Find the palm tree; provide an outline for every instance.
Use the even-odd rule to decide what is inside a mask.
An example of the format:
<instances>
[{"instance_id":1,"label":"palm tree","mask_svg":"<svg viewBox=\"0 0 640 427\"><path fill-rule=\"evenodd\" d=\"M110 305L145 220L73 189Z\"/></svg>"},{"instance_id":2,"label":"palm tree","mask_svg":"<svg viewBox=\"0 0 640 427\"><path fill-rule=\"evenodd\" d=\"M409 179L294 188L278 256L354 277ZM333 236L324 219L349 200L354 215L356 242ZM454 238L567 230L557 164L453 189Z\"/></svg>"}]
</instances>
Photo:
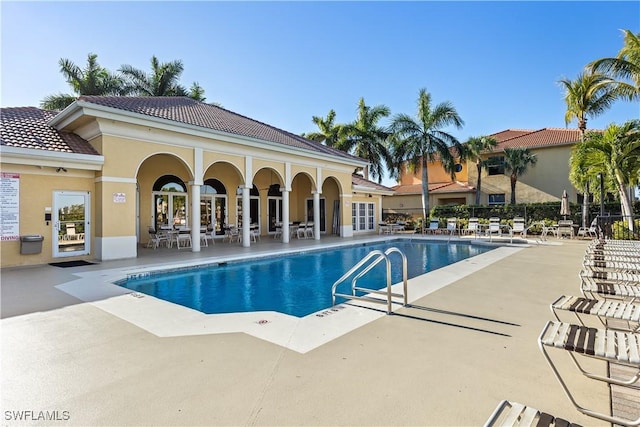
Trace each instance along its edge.
<instances>
[{"instance_id":1,"label":"palm tree","mask_svg":"<svg viewBox=\"0 0 640 427\"><path fill-rule=\"evenodd\" d=\"M627 218L629 230L634 230L632 217L633 212L626 188L630 185L637 185L640 179L640 119L627 121L623 126L610 124L604 132L590 132L584 140L584 154L586 167L594 171L605 171L609 179L614 181L621 204L622 215Z\"/></svg>"},{"instance_id":2,"label":"palm tree","mask_svg":"<svg viewBox=\"0 0 640 427\"><path fill-rule=\"evenodd\" d=\"M156 56L152 56L151 61L151 72L147 73L130 65L121 65L120 72L127 78L129 91L134 94L140 96L189 96L197 100L203 100L204 90L195 82L189 91L179 84L179 79L184 69L182 61L176 60L165 63L160 63Z\"/></svg>"},{"instance_id":3,"label":"palm tree","mask_svg":"<svg viewBox=\"0 0 640 427\"><path fill-rule=\"evenodd\" d=\"M84 70L70 60L62 57L59 61L60 71L72 89L74 94L64 94L50 95L44 98L41 102L41 107L50 110L62 110L76 100L79 95L121 95L125 94L124 81L120 76L113 74L98 64L96 54L89 53L87 57L87 63Z\"/></svg>"},{"instance_id":4,"label":"palm tree","mask_svg":"<svg viewBox=\"0 0 640 427\"><path fill-rule=\"evenodd\" d=\"M340 124L335 124L335 119L336 113L332 108L325 118L316 116L312 116L312 120L317 126L320 132L313 132L302 135L305 137L314 141L323 143L330 147L334 147L338 146L342 136L344 126Z\"/></svg>"},{"instance_id":5,"label":"palm tree","mask_svg":"<svg viewBox=\"0 0 640 427\"><path fill-rule=\"evenodd\" d=\"M419 91L417 103L417 114L415 119L406 114L399 114L394 117L390 128L392 135L393 168L396 173L400 172L401 167L405 165L414 170L421 167L423 218L427 219L430 210L429 203L428 176L428 164L434 162L437 158L441 161L444 168L454 179L456 156L464 157L464 149L460 142L452 135L442 129L452 124L459 129L464 123L451 103L445 102L432 106L431 96L424 88Z\"/></svg>"},{"instance_id":6,"label":"palm tree","mask_svg":"<svg viewBox=\"0 0 640 427\"><path fill-rule=\"evenodd\" d=\"M205 102L206 98L203 93L205 93L204 88L201 87L198 82L194 82L190 88L186 96L198 101Z\"/></svg>"},{"instance_id":7,"label":"palm tree","mask_svg":"<svg viewBox=\"0 0 640 427\"><path fill-rule=\"evenodd\" d=\"M358 114L356 120L349 124L343 125L344 138L340 138L339 143L336 148L349 152L370 162L369 166L364 169L364 177L368 180L369 174L380 183L384 174L385 168L389 168L392 162L387 145L388 132L378 124L381 118L390 116L390 111L387 106L381 105L370 107L366 105L364 99L360 97L358 108Z\"/></svg>"},{"instance_id":8,"label":"palm tree","mask_svg":"<svg viewBox=\"0 0 640 427\"><path fill-rule=\"evenodd\" d=\"M505 171L510 173L511 193L511 197L510 204L516 204L516 195L515 191L518 178L519 177L525 174L529 166L535 165L537 162L537 157L526 148L506 148L504 151L505 156L504 161L504 167Z\"/></svg>"},{"instance_id":9,"label":"palm tree","mask_svg":"<svg viewBox=\"0 0 640 427\"><path fill-rule=\"evenodd\" d=\"M564 97L567 108L565 115L565 122L567 125L575 119L577 119L582 141L587 127L587 117L594 117L602 113L611 106L616 97L615 89L611 86L612 79L598 72L588 70L583 73L579 74L576 80L563 79L558 82L565 88L565 95ZM589 206L589 196L590 192L588 179L585 181L583 204L582 226L586 229L588 220Z\"/></svg>"},{"instance_id":10,"label":"palm tree","mask_svg":"<svg viewBox=\"0 0 640 427\"><path fill-rule=\"evenodd\" d=\"M628 30L623 30L624 36L624 45L616 57L604 58L591 62L587 67L594 71L603 73L617 79L614 83L617 95L630 101L640 99L640 33L635 34Z\"/></svg>"},{"instance_id":11,"label":"palm tree","mask_svg":"<svg viewBox=\"0 0 640 427\"><path fill-rule=\"evenodd\" d=\"M476 194L475 204L480 205L482 168L487 166L488 162L482 159L481 155L489 151L492 151L497 144L497 140L493 138L484 136L480 137L473 137L468 140L465 145L466 153L466 157L468 161L476 162L477 173Z\"/></svg>"},{"instance_id":12,"label":"palm tree","mask_svg":"<svg viewBox=\"0 0 640 427\"><path fill-rule=\"evenodd\" d=\"M579 74L576 80L562 79L558 82L565 88L565 93L564 97L567 108L565 115L565 122L568 126L575 118L578 122L578 128L584 136L587 126L587 117L594 117L599 115L611 107L615 99L615 95L610 85L614 80L600 73L587 71Z\"/></svg>"}]
</instances>

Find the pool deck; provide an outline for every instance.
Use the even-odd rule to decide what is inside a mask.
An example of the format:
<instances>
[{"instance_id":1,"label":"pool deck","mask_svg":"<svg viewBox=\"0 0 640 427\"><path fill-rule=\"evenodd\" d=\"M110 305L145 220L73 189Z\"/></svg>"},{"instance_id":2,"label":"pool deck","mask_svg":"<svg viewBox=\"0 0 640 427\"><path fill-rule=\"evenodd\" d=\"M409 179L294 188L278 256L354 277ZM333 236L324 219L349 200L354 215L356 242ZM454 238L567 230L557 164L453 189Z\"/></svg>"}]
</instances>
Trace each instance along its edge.
<instances>
[{"instance_id":1,"label":"pool deck","mask_svg":"<svg viewBox=\"0 0 640 427\"><path fill-rule=\"evenodd\" d=\"M548 244L500 248L489 257L459 263L446 271L430 273L409 286L412 304L387 315L378 311L346 307L311 319L319 323L307 330L303 321L285 326L276 315L261 313L260 320L248 319L244 332L215 330L222 321L127 291L115 296L105 282L119 274L174 264L186 264L344 243L344 239L296 240L287 245L266 238L249 248L219 242L199 253L174 249L141 249L137 259L105 262L83 267L65 268L46 266L2 270L1 368L2 374L0 405L5 425L288 425L362 425L481 426L501 399L518 401L585 426L605 424L581 414L568 402L536 344L545 322L553 318L548 305L562 294L578 295L578 272L588 241L550 239ZM554 359L581 404L606 413L612 404L608 386L585 378L560 354ZM14 421L5 411L55 411L64 421ZM640 415L640 399L632 394L630 414ZM361 324L344 332L335 329L360 319ZM309 336L308 330L321 330L327 337Z\"/></svg>"}]
</instances>

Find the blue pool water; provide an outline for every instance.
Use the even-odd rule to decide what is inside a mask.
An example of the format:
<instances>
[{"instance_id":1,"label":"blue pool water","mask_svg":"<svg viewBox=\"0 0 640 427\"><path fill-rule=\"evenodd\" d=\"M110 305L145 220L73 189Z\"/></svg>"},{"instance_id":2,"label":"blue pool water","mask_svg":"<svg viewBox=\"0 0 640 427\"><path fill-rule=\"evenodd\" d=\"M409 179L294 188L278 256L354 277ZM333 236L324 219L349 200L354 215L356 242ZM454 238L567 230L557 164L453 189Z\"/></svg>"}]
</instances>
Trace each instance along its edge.
<instances>
[{"instance_id":1,"label":"blue pool water","mask_svg":"<svg viewBox=\"0 0 640 427\"><path fill-rule=\"evenodd\" d=\"M391 247L397 247L406 255L408 262L408 277L411 278L490 250L490 248L459 244L399 240L381 243L346 247L254 260L155 274L140 278L132 278L119 282L120 286L194 309L207 314L260 311L275 311L301 317L331 306L331 288L334 282L372 250L385 250ZM359 286L378 289L386 286L386 270L383 261L357 282ZM402 282L401 257L393 252L390 256L392 263L393 283ZM338 292L350 293L351 278L338 287Z\"/></svg>"}]
</instances>

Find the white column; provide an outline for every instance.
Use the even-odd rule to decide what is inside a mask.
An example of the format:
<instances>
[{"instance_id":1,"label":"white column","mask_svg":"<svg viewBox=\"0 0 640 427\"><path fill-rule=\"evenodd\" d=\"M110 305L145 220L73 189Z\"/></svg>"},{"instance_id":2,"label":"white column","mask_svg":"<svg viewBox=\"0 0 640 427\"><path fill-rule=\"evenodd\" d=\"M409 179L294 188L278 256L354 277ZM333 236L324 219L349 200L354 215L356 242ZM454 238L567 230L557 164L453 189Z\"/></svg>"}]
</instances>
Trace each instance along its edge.
<instances>
[{"instance_id":1,"label":"white column","mask_svg":"<svg viewBox=\"0 0 640 427\"><path fill-rule=\"evenodd\" d=\"M191 183L191 230L192 252L201 252L200 239L200 189L203 184L203 149L201 148L195 147L193 152L194 158L194 179Z\"/></svg>"},{"instance_id":2,"label":"white column","mask_svg":"<svg viewBox=\"0 0 640 427\"><path fill-rule=\"evenodd\" d=\"M282 195L283 208L282 217L283 226L282 233L282 243L289 243L291 238L290 233L290 229L289 225L290 221L290 197L292 177L291 174L291 162L285 162L285 166L284 187L281 187Z\"/></svg>"},{"instance_id":3,"label":"white column","mask_svg":"<svg viewBox=\"0 0 640 427\"><path fill-rule=\"evenodd\" d=\"M192 204L191 209L191 230L192 252L201 252L200 242L200 185L193 184L191 187L191 200Z\"/></svg>"},{"instance_id":4,"label":"white column","mask_svg":"<svg viewBox=\"0 0 640 427\"><path fill-rule=\"evenodd\" d=\"M250 247L250 188L245 185L242 189L242 246L245 247Z\"/></svg>"},{"instance_id":5,"label":"white column","mask_svg":"<svg viewBox=\"0 0 640 427\"><path fill-rule=\"evenodd\" d=\"M313 207L314 223L313 227L314 227L314 240L320 240L320 193L321 192L317 191L313 193Z\"/></svg>"},{"instance_id":6,"label":"white column","mask_svg":"<svg viewBox=\"0 0 640 427\"><path fill-rule=\"evenodd\" d=\"M289 243L290 239L290 229L289 225L290 221L290 214L289 197L290 191L286 189L281 189L282 195L282 219L281 217L282 225L282 243Z\"/></svg>"}]
</instances>

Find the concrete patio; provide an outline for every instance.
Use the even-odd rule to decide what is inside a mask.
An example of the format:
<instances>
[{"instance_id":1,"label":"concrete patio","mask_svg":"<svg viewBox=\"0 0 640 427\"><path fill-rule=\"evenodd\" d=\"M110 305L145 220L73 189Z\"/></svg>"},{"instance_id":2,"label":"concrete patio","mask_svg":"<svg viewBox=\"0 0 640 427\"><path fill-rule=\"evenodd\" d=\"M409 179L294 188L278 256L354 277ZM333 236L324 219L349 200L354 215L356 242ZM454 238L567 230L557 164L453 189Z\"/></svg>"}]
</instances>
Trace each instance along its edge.
<instances>
[{"instance_id":1,"label":"concrete patio","mask_svg":"<svg viewBox=\"0 0 640 427\"><path fill-rule=\"evenodd\" d=\"M578 274L587 241L565 240L514 250L512 254L451 283L391 315L387 315L303 354L242 333L158 337L99 308L96 304L83 302L54 287L74 279L75 273L158 264L169 261L205 259L213 254L282 250L283 244L265 239L251 248L218 243L195 255L187 251L142 249L136 260L106 262L90 266L64 269L48 266L2 270L2 411L5 425L331 425L361 425L472 426L482 425L502 398L517 401L583 425L604 425L598 420L580 414L567 400L537 346L537 338L547 320L553 319L548 305L561 294L578 294ZM580 376L567 358L558 357L558 365L582 405L607 413L612 404L608 386ZM14 414L21 411L55 411L69 419L59 421L17 421ZM319 244L314 241L291 242L301 248Z\"/></svg>"}]
</instances>

